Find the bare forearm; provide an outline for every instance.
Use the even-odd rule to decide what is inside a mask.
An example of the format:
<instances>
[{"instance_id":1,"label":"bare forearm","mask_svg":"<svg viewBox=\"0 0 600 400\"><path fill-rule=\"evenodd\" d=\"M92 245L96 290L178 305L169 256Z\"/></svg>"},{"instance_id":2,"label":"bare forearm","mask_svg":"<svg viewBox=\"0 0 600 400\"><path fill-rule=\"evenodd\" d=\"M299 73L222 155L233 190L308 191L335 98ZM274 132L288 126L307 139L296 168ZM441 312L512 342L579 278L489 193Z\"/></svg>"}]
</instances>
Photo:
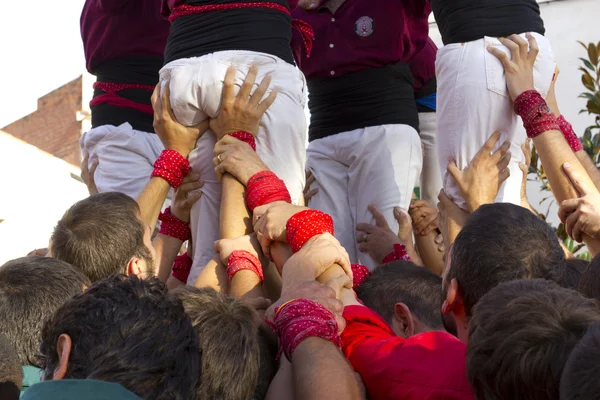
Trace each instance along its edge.
<instances>
[{"instance_id":1,"label":"bare forearm","mask_svg":"<svg viewBox=\"0 0 600 400\"><path fill-rule=\"evenodd\" d=\"M156 225L159 214L167 197L170 187L169 183L165 180L159 177L152 177L142 192L138 197L137 201L140 208L141 219L153 229Z\"/></svg>"},{"instance_id":2,"label":"bare forearm","mask_svg":"<svg viewBox=\"0 0 600 400\"><path fill-rule=\"evenodd\" d=\"M211 259L208 263L202 270L195 282L194 286L200 288L209 287L220 293L225 294L229 293L229 284L226 272L225 267L217 256Z\"/></svg>"},{"instance_id":3,"label":"bare forearm","mask_svg":"<svg viewBox=\"0 0 600 400\"><path fill-rule=\"evenodd\" d=\"M596 187L596 188L600 190L600 172L594 162L590 158L585 150L581 150L575 153L577 158L581 163Z\"/></svg>"},{"instance_id":4,"label":"bare forearm","mask_svg":"<svg viewBox=\"0 0 600 400\"><path fill-rule=\"evenodd\" d=\"M340 350L332 342L316 337L309 337L300 343L292 355L292 362L294 374L295 390L295 398L299 400L312 399L361 399L360 390L352 369Z\"/></svg>"},{"instance_id":5,"label":"bare forearm","mask_svg":"<svg viewBox=\"0 0 600 400\"><path fill-rule=\"evenodd\" d=\"M156 253L158 264L156 275L161 282L166 282L171 273L173 263L178 255L183 243L181 240L165 235L160 234L154 239L153 243Z\"/></svg>"},{"instance_id":6,"label":"bare forearm","mask_svg":"<svg viewBox=\"0 0 600 400\"><path fill-rule=\"evenodd\" d=\"M443 254L442 252L438 251L438 244L435 243L435 239L439 232L437 231L432 231L429 235L423 236L416 235L415 239L415 243L424 266L426 267L436 274L441 275L444 269Z\"/></svg>"}]
</instances>

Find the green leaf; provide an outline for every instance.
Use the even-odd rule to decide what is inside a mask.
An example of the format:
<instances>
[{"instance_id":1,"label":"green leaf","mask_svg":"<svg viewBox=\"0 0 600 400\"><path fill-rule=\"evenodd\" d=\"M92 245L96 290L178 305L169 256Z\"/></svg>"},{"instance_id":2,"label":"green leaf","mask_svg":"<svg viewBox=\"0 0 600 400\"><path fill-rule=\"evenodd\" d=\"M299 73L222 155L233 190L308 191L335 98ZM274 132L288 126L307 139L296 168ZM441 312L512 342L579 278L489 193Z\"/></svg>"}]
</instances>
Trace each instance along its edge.
<instances>
[{"instance_id":1,"label":"green leaf","mask_svg":"<svg viewBox=\"0 0 600 400\"><path fill-rule=\"evenodd\" d=\"M595 68L590 61L583 58L579 58L587 68L594 72L596 72L596 70Z\"/></svg>"},{"instance_id":2,"label":"green leaf","mask_svg":"<svg viewBox=\"0 0 600 400\"><path fill-rule=\"evenodd\" d=\"M576 41L585 49L586 49L587 52L587 45L581 41Z\"/></svg>"},{"instance_id":3,"label":"green leaf","mask_svg":"<svg viewBox=\"0 0 600 400\"><path fill-rule=\"evenodd\" d=\"M593 102L599 106L600 106L600 99L595 95L590 93L584 92L579 95L578 98L585 98L592 101Z\"/></svg>"},{"instance_id":4,"label":"green leaf","mask_svg":"<svg viewBox=\"0 0 600 400\"><path fill-rule=\"evenodd\" d=\"M583 74L581 78L583 84L585 88L593 92L595 91L595 85L594 80L591 75L587 74Z\"/></svg>"},{"instance_id":5,"label":"green leaf","mask_svg":"<svg viewBox=\"0 0 600 400\"><path fill-rule=\"evenodd\" d=\"M600 106L596 104L591 100L589 100L586 105L587 108L589 113L594 114L600 114Z\"/></svg>"},{"instance_id":6,"label":"green leaf","mask_svg":"<svg viewBox=\"0 0 600 400\"><path fill-rule=\"evenodd\" d=\"M591 63L595 66L599 65L598 64L598 52L596 47L594 43L590 43L588 46L588 56Z\"/></svg>"}]
</instances>

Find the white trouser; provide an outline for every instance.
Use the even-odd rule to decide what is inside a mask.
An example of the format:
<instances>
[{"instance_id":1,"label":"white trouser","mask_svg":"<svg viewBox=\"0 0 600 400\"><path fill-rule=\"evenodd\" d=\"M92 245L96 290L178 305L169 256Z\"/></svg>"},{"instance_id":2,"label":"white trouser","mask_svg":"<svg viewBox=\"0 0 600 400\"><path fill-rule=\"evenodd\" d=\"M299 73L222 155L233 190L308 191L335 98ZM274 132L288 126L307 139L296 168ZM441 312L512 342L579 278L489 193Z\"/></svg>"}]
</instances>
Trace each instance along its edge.
<instances>
[{"instance_id":1,"label":"white trouser","mask_svg":"<svg viewBox=\"0 0 600 400\"><path fill-rule=\"evenodd\" d=\"M235 83L237 91L242 84L251 64L258 66L258 74L255 84L255 89L266 75L270 74L272 79L270 88L266 95L274 88L278 88L278 97L261 119L257 141L257 153L266 165L285 182L293 201L297 204L301 198L305 180L307 125L304 112L305 98L305 78L299 69L274 56L262 53L243 51L222 51L200 57L176 60L166 65L160 72L160 80L163 85L169 80L170 100L175 116L180 123L190 126L217 115L220 107L224 77L227 69L232 64L237 67ZM214 174L213 153L216 138L210 130L202 136L189 158L192 168L205 183L202 189L203 196L191 209L191 225L194 260L188 283L193 284L202 269L214 255L213 244L219 237L219 216L221 196L221 185Z\"/></svg>"},{"instance_id":2,"label":"white trouser","mask_svg":"<svg viewBox=\"0 0 600 400\"><path fill-rule=\"evenodd\" d=\"M372 270L379 264L365 253L359 253L356 241L356 226L360 223L376 223L368 208L369 204L375 204L383 214L392 230L397 233L398 224L393 215L393 208L399 206L407 211L412 193L420 173L422 161L421 143L417 131L408 125L383 125L354 130L315 140L309 144L307 152L307 166L315 177L315 188L319 189L317 193L310 201L310 207L328 213L334 220L335 236L348 252L352 263L360 262Z\"/></svg>"},{"instance_id":3,"label":"white trouser","mask_svg":"<svg viewBox=\"0 0 600 400\"><path fill-rule=\"evenodd\" d=\"M465 43L450 44L438 50L436 62L437 92L438 143L439 161L445 191L462 209L467 207L456 184L446 170L450 160L454 160L460 169L465 168L492 133L497 131L501 133L501 138L496 148L507 140L511 140L510 176L500 188L496 201L520 204L520 191L522 175L518 165L524 158L521 148L526 139L524 131L516 128L522 123L513 110L513 104L508 93L503 66L497 58L486 50L489 45L499 48L510 56L510 51L495 38L487 38ZM540 49L534 68L534 77L535 87L545 98L550 86L555 67L554 56L548 40L540 34L534 34Z\"/></svg>"},{"instance_id":4,"label":"white trouser","mask_svg":"<svg viewBox=\"0 0 600 400\"><path fill-rule=\"evenodd\" d=\"M423 164L420 181L421 198L429 203L429 205L435 207L438 201L437 198L439 193L442 188L442 183L439 166L437 144L437 118L435 112L421 112L419 115L419 133L423 147Z\"/></svg>"},{"instance_id":5,"label":"white trouser","mask_svg":"<svg viewBox=\"0 0 600 400\"><path fill-rule=\"evenodd\" d=\"M90 165L96 158L99 162L94 177L98 192L120 192L136 199L148 183L153 169L153 164L164 148L157 134L134 130L129 123L124 123L118 126L105 125L94 128L84 134L80 140L80 144L83 154L89 154Z\"/></svg>"}]
</instances>

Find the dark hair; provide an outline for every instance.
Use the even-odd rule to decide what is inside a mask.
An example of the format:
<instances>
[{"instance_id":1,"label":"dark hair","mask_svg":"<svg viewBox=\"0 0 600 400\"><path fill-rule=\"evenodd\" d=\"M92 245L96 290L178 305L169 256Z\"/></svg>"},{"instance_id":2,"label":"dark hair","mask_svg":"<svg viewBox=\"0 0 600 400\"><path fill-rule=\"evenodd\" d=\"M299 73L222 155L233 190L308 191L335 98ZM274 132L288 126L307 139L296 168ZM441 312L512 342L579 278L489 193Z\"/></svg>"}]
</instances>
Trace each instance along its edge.
<instances>
[{"instance_id":1,"label":"dark hair","mask_svg":"<svg viewBox=\"0 0 600 400\"><path fill-rule=\"evenodd\" d=\"M5 335L0 333L0 399L7 400L15 400L19 399L23 378L23 374L18 355L14 348L8 340Z\"/></svg>"},{"instance_id":2,"label":"dark hair","mask_svg":"<svg viewBox=\"0 0 600 400\"><path fill-rule=\"evenodd\" d=\"M123 193L107 192L93 195L74 204L63 216L54 229L50 242L50 253L54 257L70 263L79 268L94 282L116 273L126 273L126 267L132 257L142 258L152 263L152 256L144 241L145 227L138 217L139 209L137 202Z\"/></svg>"},{"instance_id":3,"label":"dark hair","mask_svg":"<svg viewBox=\"0 0 600 400\"><path fill-rule=\"evenodd\" d=\"M583 273L586 269L589 264L589 262L585 260L576 258L572 258L570 259L566 259L565 268L564 270L559 272L560 274L557 282L560 286L568 289L572 289L576 290L580 282Z\"/></svg>"},{"instance_id":4,"label":"dark hair","mask_svg":"<svg viewBox=\"0 0 600 400\"><path fill-rule=\"evenodd\" d=\"M575 346L570 355L568 360L565 365L560 382L560 400L586 400L598 398L600 391L600 366L597 361L600 357L600 323L593 323L588 329L585 335Z\"/></svg>"},{"instance_id":5,"label":"dark hair","mask_svg":"<svg viewBox=\"0 0 600 400\"><path fill-rule=\"evenodd\" d=\"M466 316L470 317L474 306L483 295L502 282L518 279L534 279L538 278L556 280L560 273L565 267L565 256L556 236L550 227L541 219L526 209L509 203L495 203L481 206L472 214L453 244L450 267L446 281L446 285L455 277L462 292Z\"/></svg>"},{"instance_id":6,"label":"dark hair","mask_svg":"<svg viewBox=\"0 0 600 400\"><path fill-rule=\"evenodd\" d=\"M11 344L17 352L21 366L29 365L40 366L37 358L43 325L53 314L62 305L74 295L83 291L83 287L90 284L89 279L80 271L68 263L48 257L31 256L12 260L0 267L0 332L4 333Z\"/></svg>"},{"instance_id":7,"label":"dark hair","mask_svg":"<svg viewBox=\"0 0 600 400\"><path fill-rule=\"evenodd\" d=\"M501 283L484 296L477 305L469 325L469 341L467 349L467 375L477 399L550 400L559 399L559 382L564 365L574 346L583 336L590 324L600 320L600 310L596 302L585 298L575 291L562 288L550 281L535 279Z\"/></svg>"},{"instance_id":8,"label":"dark hair","mask_svg":"<svg viewBox=\"0 0 600 400\"><path fill-rule=\"evenodd\" d=\"M115 275L95 283L83 293L75 296L61 307L43 328L41 350L45 380L51 379L59 362L57 354L57 340L61 334L69 334L72 344L65 379L94 379L117 383L144 399L195 399L200 375L200 353L198 339L180 301L168 297L166 286L155 278L143 280L135 276Z\"/></svg>"},{"instance_id":9,"label":"dark hair","mask_svg":"<svg viewBox=\"0 0 600 400\"><path fill-rule=\"evenodd\" d=\"M390 324L393 320L395 303L403 302L419 320L433 330L443 330L440 309L442 301L442 278L426 268L416 266L413 262L397 261L379 267L357 288L357 295L365 305L375 311Z\"/></svg>"},{"instance_id":10,"label":"dark hair","mask_svg":"<svg viewBox=\"0 0 600 400\"><path fill-rule=\"evenodd\" d=\"M267 334L262 331L261 327L259 327L258 344L259 342L260 361L258 379L258 383L253 396L252 397L253 400L258 399L264 399L268 391L269 387L277 372L278 368L276 359L277 351L277 343L272 344L269 340ZM266 329L270 329L267 326Z\"/></svg>"},{"instance_id":11,"label":"dark hair","mask_svg":"<svg viewBox=\"0 0 600 400\"><path fill-rule=\"evenodd\" d=\"M200 348L202 355L202 374L198 398L204 399L243 400L249 399L254 393L257 387L260 361L260 353L258 335L258 316L253 309L242 302L231 297L222 295L209 288L200 289L187 286L173 291L170 295L182 301L186 312L190 317L200 341Z\"/></svg>"},{"instance_id":12,"label":"dark hair","mask_svg":"<svg viewBox=\"0 0 600 400\"><path fill-rule=\"evenodd\" d=\"M594 258L583 273L578 287L578 291L588 298L592 298L600 301L600 253L594 257Z\"/></svg>"}]
</instances>

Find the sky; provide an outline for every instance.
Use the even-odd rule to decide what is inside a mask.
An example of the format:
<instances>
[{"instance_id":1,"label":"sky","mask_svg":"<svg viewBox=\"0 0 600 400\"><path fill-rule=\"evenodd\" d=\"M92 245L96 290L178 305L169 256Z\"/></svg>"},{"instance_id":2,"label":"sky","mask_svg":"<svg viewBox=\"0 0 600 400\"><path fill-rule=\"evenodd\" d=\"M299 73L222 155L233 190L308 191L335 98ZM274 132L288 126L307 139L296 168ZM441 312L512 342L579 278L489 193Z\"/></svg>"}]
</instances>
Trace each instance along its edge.
<instances>
[{"instance_id":1,"label":"sky","mask_svg":"<svg viewBox=\"0 0 600 400\"><path fill-rule=\"evenodd\" d=\"M0 66L0 128L34 111L38 98L81 75L85 70L85 62L79 28L79 18L85 0L62 0L58 1L38 0L30 0L26 3L5 0L2 5L2 13L5 17L0 24L0 51L2 62ZM36 10L21 18L12 18L28 10Z\"/></svg>"}]
</instances>

